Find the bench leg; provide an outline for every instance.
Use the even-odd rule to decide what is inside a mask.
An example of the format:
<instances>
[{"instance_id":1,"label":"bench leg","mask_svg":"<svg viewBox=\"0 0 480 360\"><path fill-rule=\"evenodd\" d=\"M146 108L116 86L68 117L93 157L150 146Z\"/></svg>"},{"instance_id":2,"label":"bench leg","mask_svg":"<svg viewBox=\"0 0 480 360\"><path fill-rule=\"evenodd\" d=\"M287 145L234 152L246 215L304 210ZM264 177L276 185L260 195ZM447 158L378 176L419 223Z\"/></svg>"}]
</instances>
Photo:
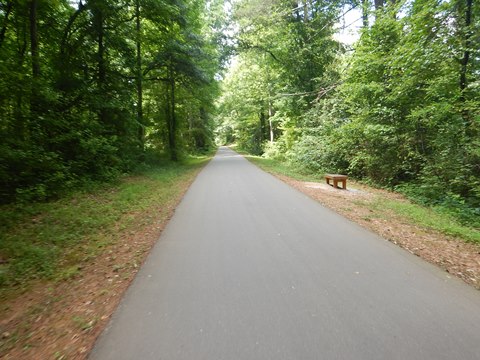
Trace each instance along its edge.
<instances>
[{"instance_id":1,"label":"bench leg","mask_svg":"<svg viewBox=\"0 0 480 360\"><path fill-rule=\"evenodd\" d=\"M326 178L326 181L327 185L331 185L335 188L337 189L341 188L342 189L346 189L346 179L334 179ZM341 183L342 187L340 187L339 188L338 183ZM333 186L330 182L330 180L333 180Z\"/></svg>"}]
</instances>

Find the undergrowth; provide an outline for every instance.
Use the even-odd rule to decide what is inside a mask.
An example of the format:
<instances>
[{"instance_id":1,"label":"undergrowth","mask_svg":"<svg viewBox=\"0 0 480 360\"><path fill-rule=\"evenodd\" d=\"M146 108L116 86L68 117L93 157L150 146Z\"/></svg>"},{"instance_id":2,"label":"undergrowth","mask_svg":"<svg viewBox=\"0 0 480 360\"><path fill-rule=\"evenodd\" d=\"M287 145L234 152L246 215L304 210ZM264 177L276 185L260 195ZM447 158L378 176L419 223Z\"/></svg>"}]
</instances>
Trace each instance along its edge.
<instances>
[{"instance_id":1,"label":"undergrowth","mask_svg":"<svg viewBox=\"0 0 480 360\"><path fill-rule=\"evenodd\" d=\"M390 211L408 221L422 227L440 232L444 234L460 238L468 242L480 243L480 229L477 222L473 221L465 221L464 213L460 214L455 209L444 206L428 206L417 203L412 199L414 201L399 201L377 197L374 201L366 202L361 205L369 207L377 213ZM272 159L267 159L260 157L247 155L248 159L265 170L273 173L287 176L301 181L324 182L323 174L311 172L307 169L298 167L292 164Z\"/></svg>"},{"instance_id":2,"label":"undergrowth","mask_svg":"<svg viewBox=\"0 0 480 360\"><path fill-rule=\"evenodd\" d=\"M164 203L166 204L183 190L187 181L192 178L198 169L206 163L208 157L188 158L180 163L165 162L141 169L134 175L125 177L116 183L97 187L89 191L78 191L58 200L42 203L20 203L0 206L0 295L4 294L8 289L26 287L31 279L64 279L75 275L83 261L87 261L105 246L115 240L123 230L132 230L156 214L152 214L149 210Z\"/></svg>"}]
</instances>

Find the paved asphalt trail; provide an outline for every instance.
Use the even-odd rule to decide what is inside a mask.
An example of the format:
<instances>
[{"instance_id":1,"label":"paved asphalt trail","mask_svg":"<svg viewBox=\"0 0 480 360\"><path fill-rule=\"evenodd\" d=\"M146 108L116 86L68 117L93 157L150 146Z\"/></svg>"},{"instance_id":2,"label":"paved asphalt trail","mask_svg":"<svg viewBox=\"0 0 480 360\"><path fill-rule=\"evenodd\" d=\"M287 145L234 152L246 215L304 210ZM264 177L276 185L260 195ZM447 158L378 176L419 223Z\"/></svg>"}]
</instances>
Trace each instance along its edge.
<instances>
[{"instance_id":1,"label":"paved asphalt trail","mask_svg":"<svg viewBox=\"0 0 480 360\"><path fill-rule=\"evenodd\" d=\"M221 148L216 156L197 178L130 288L109 325L96 344L89 358L103 360L212 360L403 359L480 359L480 293L425 262L334 213L257 168L229 149Z\"/></svg>"}]
</instances>

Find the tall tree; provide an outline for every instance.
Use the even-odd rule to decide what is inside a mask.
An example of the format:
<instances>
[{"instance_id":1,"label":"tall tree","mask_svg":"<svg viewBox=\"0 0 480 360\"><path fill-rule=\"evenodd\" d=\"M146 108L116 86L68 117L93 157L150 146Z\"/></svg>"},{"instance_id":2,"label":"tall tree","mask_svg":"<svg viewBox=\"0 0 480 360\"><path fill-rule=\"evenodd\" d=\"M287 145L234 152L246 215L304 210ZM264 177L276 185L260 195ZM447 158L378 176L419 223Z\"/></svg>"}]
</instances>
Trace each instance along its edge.
<instances>
[{"instance_id":1,"label":"tall tree","mask_svg":"<svg viewBox=\"0 0 480 360\"><path fill-rule=\"evenodd\" d=\"M288 147L293 143L288 139L296 133L295 127L303 112L309 108L317 93L319 82L333 58L336 44L332 39L333 26L343 4L342 2L312 1L300 1L288 2L277 0L258 2L248 0L238 3L234 14L239 26L238 41L238 52L242 53L241 61L261 67L259 79L263 80L261 86L265 91L256 101L258 108L254 109L260 128L252 136L257 142L256 146L248 145L257 152L261 152L263 142L268 139L271 144L276 139ZM252 128L250 121L246 128ZM280 128L285 129L282 135Z\"/></svg>"},{"instance_id":2,"label":"tall tree","mask_svg":"<svg viewBox=\"0 0 480 360\"><path fill-rule=\"evenodd\" d=\"M8 25L11 13L12 13L13 5L13 1L6 1L5 5L3 2L0 4L3 14L4 14L3 19L3 23L0 32L0 48L2 45L4 40Z\"/></svg>"},{"instance_id":3,"label":"tall tree","mask_svg":"<svg viewBox=\"0 0 480 360\"><path fill-rule=\"evenodd\" d=\"M466 0L464 6L462 6L463 1L459 1L459 10L465 14L460 14L460 17L464 16L462 36L463 40L464 46L463 56L461 60L460 85L462 92L464 91L467 86L467 67L469 62L471 50L471 37L472 31L471 27L472 23L472 16L473 0Z\"/></svg>"},{"instance_id":4,"label":"tall tree","mask_svg":"<svg viewBox=\"0 0 480 360\"><path fill-rule=\"evenodd\" d=\"M140 0L135 0L135 8L136 30L136 76L137 98L137 119L139 130L139 141L143 150L145 139L145 127L143 119L143 79L142 56L142 51L141 46L142 42L141 29L141 11Z\"/></svg>"},{"instance_id":5,"label":"tall tree","mask_svg":"<svg viewBox=\"0 0 480 360\"><path fill-rule=\"evenodd\" d=\"M40 60L38 38L37 22L38 20L38 0L31 0L30 3L29 19L30 27L30 50L31 54L32 74L34 79L38 79L40 75Z\"/></svg>"},{"instance_id":6,"label":"tall tree","mask_svg":"<svg viewBox=\"0 0 480 360\"><path fill-rule=\"evenodd\" d=\"M23 1L2 0L0 4L0 110L0 136L6 140L0 143L0 201L43 199L60 193L67 188L77 186L83 182L108 180L135 167L143 158L144 150L164 152L169 146L168 138L153 137L168 127L158 125L158 119L166 120L163 107L168 103L157 99L169 98L173 154L184 150L195 151L195 140L184 130L190 122L189 115L208 123L216 88L211 83L219 68L215 42L208 46L209 56L196 56L204 51L203 32L208 20L202 15L207 5L203 0L154 0L115 1L93 0L73 2L67 0ZM153 70L148 66L155 63L155 57L166 59L169 53L174 55L170 63L163 63ZM197 136L198 143L207 144L212 130L204 125L203 139ZM201 89L212 94L200 96L198 101L191 101L191 93L198 93ZM170 44L175 43L187 52L171 52ZM208 73L205 79L196 75ZM202 78L200 82L190 80ZM166 86L155 86L159 82ZM187 98L193 105L186 104Z\"/></svg>"}]
</instances>

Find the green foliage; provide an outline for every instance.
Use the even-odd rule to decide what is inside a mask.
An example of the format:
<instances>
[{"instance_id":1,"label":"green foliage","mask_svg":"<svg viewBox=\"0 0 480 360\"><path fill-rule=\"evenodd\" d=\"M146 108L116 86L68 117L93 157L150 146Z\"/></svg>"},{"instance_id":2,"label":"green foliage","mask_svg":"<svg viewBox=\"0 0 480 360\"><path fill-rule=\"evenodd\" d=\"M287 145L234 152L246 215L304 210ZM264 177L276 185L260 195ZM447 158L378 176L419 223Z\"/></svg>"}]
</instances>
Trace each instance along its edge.
<instances>
[{"instance_id":1,"label":"green foliage","mask_svg":"<svg viewBox=\"0 0 480 360\"><path fill-rule=\"evenodd\" d=\"M135 168L145 158L145 149L155 147L162 153L173 149L171 139L178 140L179 152L203 151L211 146L213 137L211 109L217 92L214 76L220 70L222 54L210 25L223 17L221 12L202 14L207 4L201 0L184 1L172 0L103 1L93 0L85 2L36 0L31 2L1 1L0 6L0 136L4 141L0 144L0 203L54 198L71 189L93 181L108 181ZM167 118L176 111L175 126L168 126ZM175 94L171 94L171 82L175 85ZM37 3L37 12L29 5ZM163 135L169 132L174 134L169 138Z\"/></svg>"},{"instance_id":2,"label":"green foliage","mask_svg":"<svg viewBox=\"0 0 480 360\"><path fill-rule=\"evenodd\" d=\"M478 229L478 223L465 223L459 222L457 214L449 209L443 208L435 208L427 207L412 203L382 199L378 199L372 204L372 208L381 212L392 211L421 226L428 229L432 229L448 235L460 238L468 242L476 243L480 243L480 233Z\"/></svg>"},{"instance_id":3,"label":"green foliage","mask_svg":"<svg viewBox=\"0 0 480 360\"><path fill-rule=\"evenodd\" d=\"M219 143L235 141L239 147L256 154L262 154L266 149L270 152L274 148L289 151L298 137L297 125L303 113L311 108L311 101L315 98L317 85L323 82L322 75L327 76L329 66L335 55L335 49L339 46L331 38L335 18L340 8L340 2L319 1L306 3L302 7L292 10L291 3L277 0L263 2L251 1L243 1L236 4L234 17L238 24L236 65L232 67L223 84L223 93L218 105ZM273 141L280 141L279 145L272 145Z\"/></svg>"},{"instance_id":4,"label":"green foliage","mask_svg":"<svg viewBox=\"0 0 480 360\"><path fill-rule=\"evenodd\" d=\"M375 180L380 184L393 186L405 183L404 190L416 187L416 191L407 191L414 197L431 204L459 210L458 214L476 213L480 201L478 197L479 176L478 159L474 153L478 145L473 140L472 134L478 134L478 129L470 120L479 110L478 94L470 90L463 92L459 85L460 71L457 60L463 50L461 43L462 24L460 20L463 14L455 14L453 5L431 1L417 1L412 4L410 15L397 22L391 18L380 18L370 30L364 33L356 53L350 73L340 91L351 108L350 122L362 130L356 140L357 153L348 159L353 174ZM445 23L457 21L455 32ZM476 71L473 65L469 70L472 78ZM404 35L398 35L401 28Z\"/></svg>"},{"instance_id":5,"label":"green foliage","mask_svg":"<svg viewBox=\"0 0 480 360\"><path fill-rule=\"evenodd\" d=\"M224 81L224 92L219 104L218 134L222 140L235 141L242 148L253 153L287 161L310 171L344 173L379 186L399 189L420 203L430 205L456 216L460 221L478 226L480 203L480 89L478 78L480 71L480 51L473 44L480 40L480 5L476 2L440 2L433 0L418 0L406 2L389 2L375 13L375 21L362 29L361 36L350 56L344 53L342 47L332 41L333 20L343 4L335 2L291 3L274 0L260 3L246 0L237 5L236 17L239 29L237 66L233 68ZM269 129L273 132L274 142L269 142Z\"/></svg>"},{"instance_id":6,"label":"green foliage","mask_svg":"<svg viewBox=\"0 0 480 360\"><path fill-rule=\"evenodd\" d=\"M207 157L190 158L175 164L168 161L147 167L132 177L126 177L115 185L105 186L83 192L77 192L58 200L45 203L19 204L3 205L0 209L0 259L4 262L0 266L0 288L6 289L10 287L28 283L30 279L53 278L63 278L75 275L77 269L84 259L99 251L105 244L118 238L123 230L137 227L151 220L153 212L166 217L168 208L184 189L184 182L192 178L198 169L206 163Z\"/></svg>"},{"instance_id":7,"label":"green foliage","mask_svg":"<svg viewBox=\"0 0 480 360\"><path fill-rule=\"evenodd\" d=\"M424 228L440 232L444 234L457 237L465 241L480 244L480 233L478 221L478 213L476 218L470 218L471 221L464 223L460 221L457 213L449 206L442 207L438 206L434 207L414 203L407 201L401 201L371 194L373 195L363 200L358 200L356 204L369 210L373 217L385 217L385 214L392 213L403 218L408 222ZM248 159L266 171L276 174L284 175L297 180L314 182L323 181L318 172L309 170L303 167L299 167L296 163L292 163L259 157L249 156Z\"/></svg>"}]
</instances>

